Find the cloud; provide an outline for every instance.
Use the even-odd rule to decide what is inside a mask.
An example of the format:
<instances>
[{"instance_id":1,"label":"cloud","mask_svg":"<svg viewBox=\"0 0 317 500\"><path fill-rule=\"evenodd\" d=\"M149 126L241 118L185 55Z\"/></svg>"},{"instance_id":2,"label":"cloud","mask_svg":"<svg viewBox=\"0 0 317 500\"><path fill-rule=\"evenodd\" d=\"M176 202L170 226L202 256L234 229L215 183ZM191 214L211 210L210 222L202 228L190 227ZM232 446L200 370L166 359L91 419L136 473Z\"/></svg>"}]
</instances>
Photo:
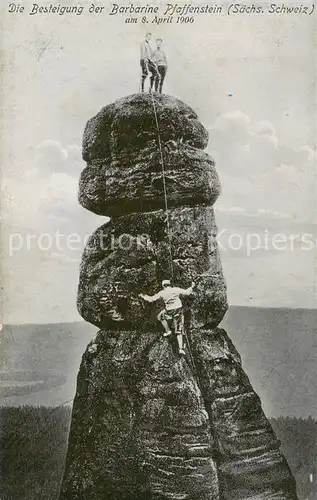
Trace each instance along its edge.
<instances>
[{"instance_id":1,"label":"cloud","mask_svg":"<svg viewBox=\"0 0 317 500\"><path fill-rule=\"evenodd\" d=\"M2 213L7 225L16 231L28 231L33 230L42 231L51 227L49 226L61 224L72 217L78 212L77 191L78 180L74 177L66 173L46 171L45 175L37 169L34 168L25 175L18 178L7 177L3 179L2 186Z\"/></svg>"},{"instance_id":2,"label":"cloud","mask_svg":"<svg viewBox=\"0 0 317 500\"><path fill-rule=\"evenodd\" d=\"M68 263L66 262L74 263L72 262L79 263L80 263L80 259L78 258L71 257L66 254L62 253L55 252L51 252L51 256L52 258Z\"/></svg>"},{"instance_id":3,"label":"cloud","mask_svg":"<svg viewBox=\"0 0 317 500\"><path fill-rule=\"evenodd\" d=\"M228 294L229 302L241 305L256 305L262 307L301 307L316 308L316 279L311 271L314 265L315 252L304 252L296 249L285 256L285 252L261 253L255 258L243 258L237 253L236 257L222 252L222 262L228 285Z\"/></svg>"},{"instance_id":4,"label":"cloud","mask_svg":"<svg viewBox=\"0 0 317 500\"><path fill-rule=\"evenodd\" d=\"M90 230L89 220L96 220L96 216L81 208L78 202L78 182L80 173L84 166L84 162L81 158L81 148L76 144L71 144L64 146L57 140L48 139L40 143L33 151L33 156L26 158L23 166L19 165L19 169L10 169L10 175L4 176L1 183L2 199L2 214L8 227L23 231L35 230L39 231L48 230L67 224L72 231L84 230L87 223ZM98 216L98 220L102 222L102 218Z\"/></svg>"},{"instance_id":5,"label":"cloud","mask_svg":"<svg viewBox=\"0 0 317 500\"><path fill-rule=\"evenodd\" d=\"M240 111L232 111L217 117L210 130L210 152L215 159L223 189L220 202L227 206L236 206L243 207L246 213L261 213L287 214L295 220L310 221L315 221L315 213L316 157L316 153L313 148L306 144L296 147L281 142L276 129L271 121L265 120L253 122L248 115Z\"/></svg>"},{"instance_id":6,"label":"cloud","mask_svg":"<svg viewBox=\"0 0 317 500\"><path fill-rule=\"evenodd\" d=\"M1 184L2 195L1 199L2 233L3 278L4 294L3 298L4 322L28 322L45 320L71 320L79 318L76 309L76 293L81 255L87 238L96 228L104 223L104 218L96 216L80 207L77 198L79 174L84 165L80 157L80 148L75 143L63 147L59 141L49 140L41 142L31 157L27 158L19 170L11 169L9 176L3 177ZM39 300L33 300L40 295Z\"/></svg>"},{"instance_id":7,"label":"cloud","mask_svg":"<svg viewBox=\"0 0 317 500\"><path fill-rule=\"evenodd\" d=\"M260 217L267 217L277 219L289 219L290 217L290 215L284 212L280 211L265 209L259 208L261 209L258 209L255 215L255 216Z\"/></svg>"},{"instance_id":8,"label":"cloud","mask_svg":"<svg viewBox=\"0 0 317 500\"><path fill-rule=\"evenodd\" d=\"M225 114L217 118L210 132L211 138L212 149L221 162L221 166L226 172L233 176L241 177L265 172L272 168L276 168L280 164L278 146L278 139L273 125L267 121L252 123L249 117L240 111Z\"/></svg>"},{"instance_id":9,"label":"cloud","mask_svg":"<svg viewBox=\"0 0 317 500\"><path fill-rule=\"evenodd\" d=\"M236 143L243 144L248 142L250 125L250 118L244 113L238 110L226 113L217 117L211 129L211 133L216 140L220 141L224 139L231 142L229 143Z\"/></svg>"},{"instance_id":10,"label":"cloud","mask_svg":"<svg viewBox=\"0 0 317 500\"><path fill-rule=\"evenodd\" d=\"M296 148L292 148L285 146L281 148L281 161L284 165L293 166L299 169L303 170L312 165L316 157L316 153L310 146L306 145L301 146Z\"/></svg>"},{"instance_id":11,"label":"cloud","mask_svg":"<svg viewBox=\"0 0 317 500\"><path fill-rule=\"evenodd\" d=\"M19 169L10 169L10 175L3 176L1 184L2 197L1 202L2 207L1 214L6 223L7 229L18 231L48 231L67 226L71 232L90 232L104 222L104 218L95 215L81 208L78 202L78 184L80 173L84 166L84 162L81 158L81 148L75 143L64 146L57 140L49 139L41 142L25 160L24 165L19 165Z\"/></svg>"},{"instance_id":12,"label":"cloud","mask_svg":"<svg viewBox=\"0 0 317 500\"><path fill-rule=\"evenodd\" d=\"M272 123L268 120L264 120L262 121L257 122L253 125L253 129L256 134L276 137L276 130Z\"/></svg>"},{"instance_id":13,"label":"cloud","mask_svg":"<svg viewBox=\"0 0 317 500\"><path fill-rule=\"evenodd\" d=\"M43 183L41 192L38 198L39 208L48 215L52 215L55 217L65 217L69 216L78 210L77 192L78 188L78 181L76 178L64 173L57 172L50 175L46 182Z\"/></svg>"},{"instance_id":14,"label":"cloud","mask_svg":"<svg viewBox=\"0 0 317 500\"><path fill-rule=\"evenodd\" d=\"M246 215L245 209L244 207L236 206L224 206L220 204L217 204L215 210L218 214L218 212L227 214L231 214Z\"/></svg>"},{"instance_id":15,"label":"cloud","mask_svg":"<svg viewBox=\"0 0 317 500\"><path fill-rule=\"evenodd\" d=\"M67 153L65 149L62 148L60 142L53 140L49 139L40 143L36 148L36 153L35 160L38 165L45 164L46 166L51 165L56 168L59 164L64 162L67 157Z\"/></svg>"},{"instance_id":16,"label":"cloud","mask_svg":"<svg viewBox=\"0 0 317 500\"><path fill-rule=\"evenodd\" d=\"M76 144L72 144L66 147L67 158L71 161L80 162L82 162L82 157L81 148Z\"/></svg>"},{"instance_id":17,"label":"cloud","mask_svg":"<svg viewBox=\"0 0 317 500\"><path fill-rule=\"evenodd\" d=\"M255 211L247 210L242 206L227 206L222 204L220 199L220 202L216 204L215 211L216 213L242 216L252 218L261 217L261 218L265 217L267 219L290 219L290 214L280 211L273 210L262 208L256 209Z\"/></svg>"},{"instance_id":18,"label":"cloud","mask_svg":"<svg viewBox=\"0 0 317 500\"><path fill-rule=\"evenodd\" d=\"M63 147L59 141L49 139L41 142L35 149L35 166L39 172L44 174L48 171L55 172L61 172L70 175L78 175L82 167L81 148L76 144L71 144L65 147Z\"/></svg>"}]
</instances>

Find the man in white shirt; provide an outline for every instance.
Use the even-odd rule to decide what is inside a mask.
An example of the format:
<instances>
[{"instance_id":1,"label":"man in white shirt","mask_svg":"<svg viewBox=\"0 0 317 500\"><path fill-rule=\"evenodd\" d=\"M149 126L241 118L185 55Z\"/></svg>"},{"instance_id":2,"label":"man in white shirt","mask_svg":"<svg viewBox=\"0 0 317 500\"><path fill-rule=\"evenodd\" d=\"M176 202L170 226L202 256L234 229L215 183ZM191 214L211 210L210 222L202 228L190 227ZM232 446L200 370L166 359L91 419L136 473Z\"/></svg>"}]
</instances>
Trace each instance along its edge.
<instances>
[{"instance_id":1,"label":"man in white shirt","mask_svg":"<svg viewBox=\"0 0 317 500\"><path fill-rule=\"evenodd\" d=\"M145 80L148 75L149 71L151 72L150 83L150 91L152 90L153 84L158 76L157 66L154 59L154 53L151 47L150 42L152 36L151 33L147 33L144 42L142 42L140 49L140 63L142 72L141 79L141 92L144 92L144 84Z\"/></svg>"},{"instance_id":2,"label":"man in white shirt","mask_svg":"<svg viewBox=\"0 0 317 500\"><path fill-rule=\"evenodd\" d=\"M162 43L162 39L160 38L159 37L156 41L156 49L154 52L154 59L157 66L157 68L158 74L155 80L155 91L159 91L159 93L162 93L162 89L167 70L167 59L166 55L164 51L161 47Z\"/></svg>"},{"instance_id":3,"label":"man in white shirt","mask_svg":"<svg viewBox=\"0 0 317 500\"><path fill-rule=\"evenodd\" d=\"M184 322L184 318L182 304L180 296L187 296L192 294L195 286L193 281L190 288L184 289L171 286L170 280L163 280L162 282L163 290L152 296L145 294L140 294L141 298L148 302L155 302L160 299L164 300L165 308L158 314L157 318L161 323L165 330L164 336L168 336L172 333L169 326L168 321L173 321L174 328L177 338L179 350L179 354L185 354L183 344Z\"/></svg>"}]
</instances>

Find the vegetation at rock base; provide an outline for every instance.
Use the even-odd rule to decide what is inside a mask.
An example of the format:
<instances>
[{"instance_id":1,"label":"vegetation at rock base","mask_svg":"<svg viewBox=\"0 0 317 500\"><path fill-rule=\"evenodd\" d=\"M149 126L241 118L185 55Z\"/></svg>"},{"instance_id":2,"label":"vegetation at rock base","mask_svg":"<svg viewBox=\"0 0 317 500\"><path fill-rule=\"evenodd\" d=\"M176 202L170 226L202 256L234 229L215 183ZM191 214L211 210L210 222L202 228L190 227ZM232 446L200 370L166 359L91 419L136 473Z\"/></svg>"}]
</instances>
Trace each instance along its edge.
<instances>
[{"instance_id":1,"label":"vegetation at rock base","mask_svg":"<svg viewBox=\"0 0 317 500\"><path fill-rule=\"evenodd\" d=\"M71 408L67 406L54 408L25 406L19 407L1 407L0 412L0 461L2 465L0 493L1 500L56 500L63 472L71 414ZM305 419L279 417L275 419L271 419L271 423L282 444L282 450L286 457L296 479L299 500L317 500L317 421L311 418Z\"/></svg>"},{"instance_id":2,"label":"vegetation at rock base","mask_svg":"<svg viewBox=\"0 0 317 500\"><path fill-rule=\"evenodd\" d=\"M1 481L0 492L0 500L53 500L57 498L64 467L71 412L71 407L53 408L25 406L19 407L3 407L0 411L0 427L1 431L0 442Z\"/></svg>"},{"instance_id":3,"label":"vegetation at rock base","mask_svg":"<svg viewBox=\"0 0 317 500\"><path fill-rule=\"evenodd\" d=\"M300 500L316 500L317 496L317 421L310 417L306 419L292 417L280 418L269 420L281 443L281 450L284 454L296 480L298 496Z\"/></svg>"}]
</instances>

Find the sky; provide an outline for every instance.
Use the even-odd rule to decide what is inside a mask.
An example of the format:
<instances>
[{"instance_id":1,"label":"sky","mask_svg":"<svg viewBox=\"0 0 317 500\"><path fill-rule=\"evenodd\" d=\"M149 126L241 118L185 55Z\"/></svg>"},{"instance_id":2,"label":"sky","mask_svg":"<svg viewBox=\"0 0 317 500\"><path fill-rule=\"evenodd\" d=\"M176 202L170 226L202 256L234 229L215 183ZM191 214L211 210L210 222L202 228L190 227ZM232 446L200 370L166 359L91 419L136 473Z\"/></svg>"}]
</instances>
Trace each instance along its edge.
<instances>
[{"instance_id":1,"label":"sky","mask_svg":"<svg viewBox=\"0 0 317 500\"><path fill-rule=\"evenodd\" d=\"M317 307L316 282L316 226L316 16L274 15L200 16L191 24L150 25L154 36L162 36L169 63L164 92L184 101L194 109L211 136L207 150L214 158L222 185L222 193L215 206L218 228L221 235L219 242L230 304L267 307ZM3 89L1 157L1 205L2 309L3 323L42 323L80 320L75 304L80 261L86 237L107 220L83 209L77 202L78 179L84 164L81 158L81 140L86 122L104 106L120 97L139 92L139 46L149 26L141 24L125 24L123 16L109 16L111 3L101 2L105 7L104 14L50 15L9 14L3 5ZM283 243L276 244L276 234L282 234ZM25 1L26 10L33 2Z\"/></svg>"}]
</instances>

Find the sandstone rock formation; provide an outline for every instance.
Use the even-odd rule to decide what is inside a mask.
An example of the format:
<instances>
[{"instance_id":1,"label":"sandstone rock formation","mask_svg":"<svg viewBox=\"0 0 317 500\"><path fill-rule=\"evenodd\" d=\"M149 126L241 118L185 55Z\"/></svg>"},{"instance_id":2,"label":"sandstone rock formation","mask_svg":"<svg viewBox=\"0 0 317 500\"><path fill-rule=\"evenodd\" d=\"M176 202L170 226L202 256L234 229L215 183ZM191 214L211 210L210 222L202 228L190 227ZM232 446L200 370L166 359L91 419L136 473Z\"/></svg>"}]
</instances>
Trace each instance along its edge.
<instances>
[{"instance_id":1,"label":"sandstone rock formation","mask_svg":"<svg viewBox=\"0 0 317 500\"><path fill-rule=\"evenodd\" d=\"M208 134L191 108L174 98L154 94L155 109L150 95L138 94L117 101L103 108L86 126L83 143L83 157L87 163L80 180L79 200L82 205L95 213L112 216L111 221L98 229L89 240L83 256L78 291L78 308L83 318L101 328L94 342L89 345L82 359L74 402L67 459L60 500L221 500L297 500L295 484L285 459L279 450L279 443L241 366L241 359L226 332L218 327L227 309L226 289L216 240L217 230L212 207L220 192L220 185L213 160L203 151L208 141ZM174 338L163 338L156 317L159 307L153 304L144 305L139 297L139 292L154 293L159 290L162 279L171 277L178 286L188 287L193 279L197 284L195 296L184 301L186 330L192 354L178 357ZM169 213L165 211L164 180ZM164 179L161 162L163 156L165 172Z\"/></svg>"}]
</instances>

